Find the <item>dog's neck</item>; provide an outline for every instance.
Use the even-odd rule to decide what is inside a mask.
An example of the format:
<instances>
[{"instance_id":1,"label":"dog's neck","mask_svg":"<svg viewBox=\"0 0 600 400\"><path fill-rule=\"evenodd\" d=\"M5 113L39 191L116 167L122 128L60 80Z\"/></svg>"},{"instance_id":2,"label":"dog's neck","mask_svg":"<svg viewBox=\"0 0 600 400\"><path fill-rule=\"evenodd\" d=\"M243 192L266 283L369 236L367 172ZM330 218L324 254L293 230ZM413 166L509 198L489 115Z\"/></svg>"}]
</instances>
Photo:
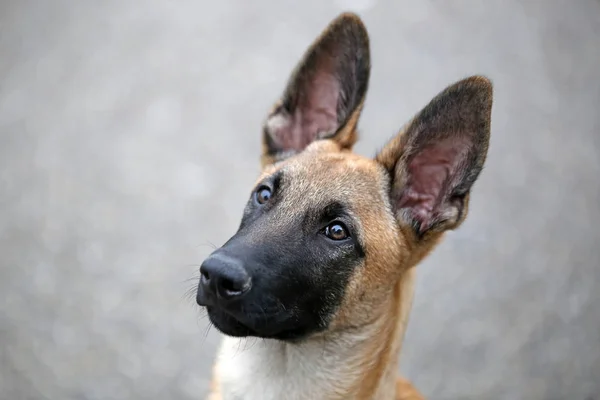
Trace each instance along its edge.
<instances>
[{"instance_id":1,"label":"dog's neck","mask_svg":"<svg viewBox=\"0 0 600 400\"><path fill-rule=\"evenodd\" d=\"M371 324L351 330L319 336L297 344L292 344L274 340L262 340L225 338L221 347L215 372L223 400L317 399L322 400L347 399L395 399L395 394L399 354L412 301L414 277L414 269L407 271L399 282L380 316Z\"/></svg>"}]
</instances>

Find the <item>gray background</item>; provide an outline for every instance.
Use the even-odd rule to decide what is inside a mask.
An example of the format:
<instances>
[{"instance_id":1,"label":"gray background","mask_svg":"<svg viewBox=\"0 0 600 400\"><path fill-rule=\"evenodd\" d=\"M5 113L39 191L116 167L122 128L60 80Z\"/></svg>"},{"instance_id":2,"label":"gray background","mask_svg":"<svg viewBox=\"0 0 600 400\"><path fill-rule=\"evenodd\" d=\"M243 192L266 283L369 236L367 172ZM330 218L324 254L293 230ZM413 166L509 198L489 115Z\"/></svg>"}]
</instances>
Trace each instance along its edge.
<instances>
[{"instance_id":1,"label":"gray background","mask_svg":"<svg viewBox=\"0 0 600 400\"><path fill-rule=\"evenodd\" d=\"M402 360L402 370L431 399L600 399L600 160L600 3L596 1L385 1L381 0L295 1L240 0L200 1L60 1L0 0L0 399L200 399L207 389L210 368L219 338L185 291L193 287L199 262L234 232L258 169L260 124L302 52L326 24L342 10L355 10L363 17L372 37L373 70L358 152L370 156L415 112L448 84L469 74L484 73L496 83L491 146L487 167L475 188L469 220L421 266L416 299Z\"/></svg>"}]
</instances>

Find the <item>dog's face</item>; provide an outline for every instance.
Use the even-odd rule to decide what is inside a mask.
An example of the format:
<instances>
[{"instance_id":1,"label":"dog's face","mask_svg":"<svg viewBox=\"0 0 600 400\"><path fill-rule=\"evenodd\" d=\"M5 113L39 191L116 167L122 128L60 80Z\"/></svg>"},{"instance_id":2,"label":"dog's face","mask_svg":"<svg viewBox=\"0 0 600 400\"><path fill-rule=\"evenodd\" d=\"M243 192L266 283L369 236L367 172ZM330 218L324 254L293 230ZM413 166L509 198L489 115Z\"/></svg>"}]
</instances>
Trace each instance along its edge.
<instances>
[{"instance_id":1,"label":"dog's face","mask_svg":"<svg viewBox=\"0 0 600 400\"><path fill-rule=\"evenodd\" d=\"M389 285L389 277L371 261L372 256L385 257L401 268L399 230L391 213L387 196L388 183L384 169L377 163L341 150L334 142L325 141L312 144L304 152L277 165L266 168L249 197L238 232L220 249L215 252L203 265L203 279L212 280L210 268L242 269L250 280L248 292L238 298L234 297L223 306L217 306L219 293L201 289L211 320L217 328L230 335L255 335L264 337L297 338L328 327L345 296L354 297L349 288L351 281L370 277L370 281L379 280L378 285ZM368 301L368 287L357 281L363 300Z\"/></svg>"},{"instance_id":2,"label":"dog's face","mask_svg":"<svg viewBox=\"0 0 600 400\"><path fill-rule=\"evenodd\" d=\"M264 168L249 197L238 232L203 262L196 301L206 307L211 321L225 335L298 340L320 332L348 329L366 324L379 316L403 272L417 263L431 250L445 231L460 226L466 215L470 189L478 176L486 157L489 135L492 90L490 82L482 77L468 78L449 87L435 98L395 137L372 159L353 154L351 149L357 138L356 127L368 86L370 67L368 35L362 23L355 15L344 14L333 21L309 49L291 77L283 96L268 117L264 127L262 164Z\"/></svg>"}]
</instances>

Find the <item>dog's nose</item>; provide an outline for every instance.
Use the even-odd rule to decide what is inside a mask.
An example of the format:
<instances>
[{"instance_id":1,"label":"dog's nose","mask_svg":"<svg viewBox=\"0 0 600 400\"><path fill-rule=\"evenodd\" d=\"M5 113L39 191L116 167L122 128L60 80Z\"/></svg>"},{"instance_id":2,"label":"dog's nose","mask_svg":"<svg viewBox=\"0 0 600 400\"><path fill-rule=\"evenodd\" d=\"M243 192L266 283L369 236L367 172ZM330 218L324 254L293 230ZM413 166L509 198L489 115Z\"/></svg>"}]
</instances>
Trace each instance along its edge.
<instances>
[{"instance_id":1,"label":"dog's nose","mask_svg":"<svg viewBox=\"0 0 600 400\"><path fill-rule=\"evenodd\" d=\"M202 264L200 268L201 278L200 277L201 284L207 292L211 292L219 298L226 300L230 300L241 297L249 291L251 287L251 278L240 261L221 255L214 255L206 259Z\"/></svg>"}]
</instances>

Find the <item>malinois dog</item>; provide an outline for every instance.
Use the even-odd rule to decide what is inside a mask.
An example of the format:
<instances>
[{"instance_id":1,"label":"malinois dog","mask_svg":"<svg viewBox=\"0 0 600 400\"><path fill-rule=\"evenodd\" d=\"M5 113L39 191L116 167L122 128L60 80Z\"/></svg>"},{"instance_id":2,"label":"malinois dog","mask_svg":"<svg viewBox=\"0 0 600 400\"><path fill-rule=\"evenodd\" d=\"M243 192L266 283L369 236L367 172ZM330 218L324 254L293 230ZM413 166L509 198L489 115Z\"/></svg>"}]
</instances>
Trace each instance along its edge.
<instances>
[{"instance_id":1,"label":"malinois dog","mask_svg":"<svg viewBox=\"0 0 600 400\"><path fill-rule=\"evenodd\" d=\"M355 399L422 399L418 391L407 381L397 376L399 355L412 301L415 267L439 242L445 232L459 227L466 217L471 189L484 165L488 149L492 100L492 84L485 76L471 76L444 89L371 159L351 152L357 138L357 123L365 100L370 74L369 36L359 16L346 12L333 20L307 51L291 75L284 93L265 120L262 137L262 171L252 190L237 232L202 263L196 303L206 308L211 323L224 335L215 366L210 400ZM247 347L244 337L264 339Z\"/></svg>"}]
</instances>

